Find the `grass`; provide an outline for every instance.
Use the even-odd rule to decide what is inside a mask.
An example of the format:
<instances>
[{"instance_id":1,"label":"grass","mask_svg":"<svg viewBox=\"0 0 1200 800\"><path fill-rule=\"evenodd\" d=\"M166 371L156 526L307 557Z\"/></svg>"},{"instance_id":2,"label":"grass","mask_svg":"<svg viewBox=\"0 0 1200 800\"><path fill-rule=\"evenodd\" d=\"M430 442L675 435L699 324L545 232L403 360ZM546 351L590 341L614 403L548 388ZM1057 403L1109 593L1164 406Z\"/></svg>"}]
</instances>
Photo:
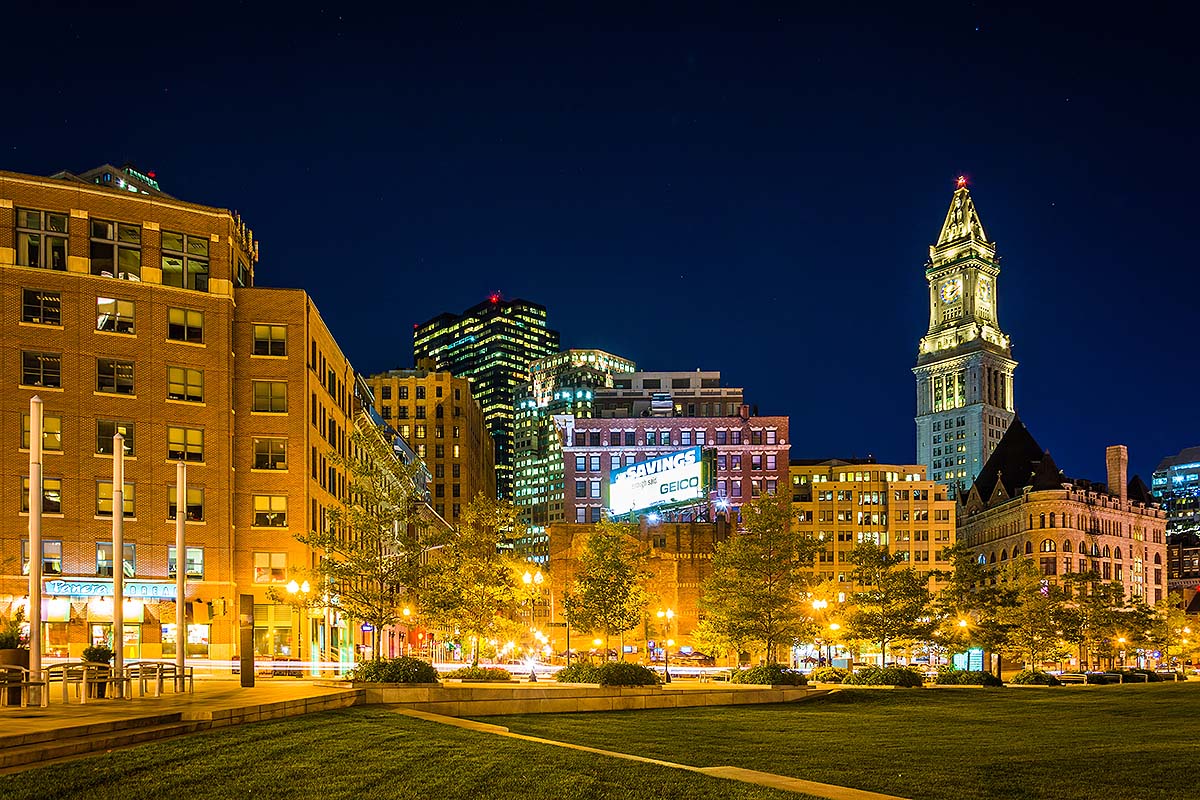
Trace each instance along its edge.
<instances>
[{"instance_id":1,"label":"grass","mask_svg":"<svg viewBox=\"0 0 1200 800\"><path fill-rule=\"evenodd\" d=\"M690 708L642 712L491 717L486 720L518 732L699 766L731 765L924 800L995 800L1037 798L1093 800L1136 795L1141 800L1195 797L1194 776L1200 768L1200 753L1190 732L1200 712L1200 684L1194 683L1042 689L848 690L792 705Z\"/></svg>"},{"instance_id":2,"label":"grass","mask_svg":"<svg viewBox=\"0 0 1200 800\"><path fill-rule=\"evenodd\" d=\"M355 708L235 727L155 743L0 777L0 798L7 800L90 800L179 797L188 800L273 800L325 800L426 797L530 800L662 797L680 800L796 800L803 797L658 766L642 764L459 729L405 717L380 708Z\"/></svg>"}]
</instances>

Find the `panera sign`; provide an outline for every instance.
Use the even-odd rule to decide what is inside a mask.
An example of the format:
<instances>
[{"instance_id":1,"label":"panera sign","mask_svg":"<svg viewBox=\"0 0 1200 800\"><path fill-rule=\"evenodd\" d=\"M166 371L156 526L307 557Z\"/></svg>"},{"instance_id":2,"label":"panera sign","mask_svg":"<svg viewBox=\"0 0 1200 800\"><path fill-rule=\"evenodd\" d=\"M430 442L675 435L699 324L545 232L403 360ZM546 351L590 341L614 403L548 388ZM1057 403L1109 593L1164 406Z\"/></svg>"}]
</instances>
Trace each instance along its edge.
<instances>
[{"instance_id":1,"label":"panera sign","mask_svg":"<svg viewBox=\"0 0 1200 800\"><path fill-rule=\"evenodd\" d=\"M57 580L45 580L45 593L49 595L78 597L114 597L113 582L109 580ZM176 594L176 584L171 582L125 581L123 587L123 593L126 598L157 599L175 600Z\"/></svg>"}]
</instances>

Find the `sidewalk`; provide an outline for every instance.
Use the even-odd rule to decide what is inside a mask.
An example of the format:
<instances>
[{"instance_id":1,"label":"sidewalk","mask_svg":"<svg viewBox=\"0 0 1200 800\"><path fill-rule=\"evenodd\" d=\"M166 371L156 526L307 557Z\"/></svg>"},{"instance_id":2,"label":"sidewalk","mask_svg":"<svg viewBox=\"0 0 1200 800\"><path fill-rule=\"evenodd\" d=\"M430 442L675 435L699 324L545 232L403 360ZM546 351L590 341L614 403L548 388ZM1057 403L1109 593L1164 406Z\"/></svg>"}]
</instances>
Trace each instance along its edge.
<instances>
[{"instance_id":1,"label":"sidewalk","mask_svg":"<svg viewBox=\"0 0 1200 800\"><path fill-rule=\"evenodd\" d=\"M84 706L74 702L64 705L60 686L51 687L48 707L0 707L0 739L60 730L65 732L84 726L175 714L186 720L238 717L238 721L250 721L246 717L262 718L261 707L278 704L307 705L307 701L319 699L332 700L356 694L345 689L317 686L308 680L276 679L261 681L254 688L242 688L238 679L196 679L194 694L166 691L159 697L134 695L130 700L103 699L91 700Z\"/></svg>"}]
</instances>

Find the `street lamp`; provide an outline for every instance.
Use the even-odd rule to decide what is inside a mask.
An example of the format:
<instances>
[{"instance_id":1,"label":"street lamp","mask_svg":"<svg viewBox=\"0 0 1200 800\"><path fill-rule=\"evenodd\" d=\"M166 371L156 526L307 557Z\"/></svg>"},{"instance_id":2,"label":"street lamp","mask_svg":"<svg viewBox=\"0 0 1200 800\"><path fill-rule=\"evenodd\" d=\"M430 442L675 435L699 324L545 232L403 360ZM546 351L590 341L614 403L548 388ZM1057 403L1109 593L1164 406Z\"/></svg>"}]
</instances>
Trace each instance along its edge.
<instances>
[{"instance_id":1,"label":"street lamp","mask_svg":"<svg viewBox=\"0 0 1200 800\"><path fill-rule=\"evenodd\" d=\"M660 619L664 619L664 635L669 636L671 620L674 618L674 611L668 607L666 610L658 610L657 615ZM671 683L671 676L669 670L669 649L673 644L673 640L667 639L664 649L664 683Z\"/></svg>"},{"instance_id":2,"label":"street lamp","mask_svg":"<svg viewBox=\"0 0 1200 800\"><path fill-rule=\"evenodd\" d=\"M831 631L831 638L827 648L827 662L830 667L832 667L832 638L837 635L837 633L841 628L840 624L836 622L831 622L828 629Z\"/></svg>"}]
</instances>

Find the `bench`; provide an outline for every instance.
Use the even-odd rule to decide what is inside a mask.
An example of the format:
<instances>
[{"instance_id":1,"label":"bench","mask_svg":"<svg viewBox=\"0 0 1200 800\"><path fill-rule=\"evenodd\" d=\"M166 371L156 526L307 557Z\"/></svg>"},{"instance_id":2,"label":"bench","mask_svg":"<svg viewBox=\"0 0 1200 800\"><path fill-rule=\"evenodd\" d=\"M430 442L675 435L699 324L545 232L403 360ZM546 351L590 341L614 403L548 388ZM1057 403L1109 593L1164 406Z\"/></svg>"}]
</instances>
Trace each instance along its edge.
<instances>
[{"instance_id":1,"label":"bench","mask_svg":"<svg viewBox=\"0 0 1200 800\"><path fill-rule=\"evenodd\" d=\"M1072 683L1087 684L1087 675L1082 673L1062 673L1056 676L1061 683Z\"/></svg>"},{"instance_id":2,"label":"bench","mask_svg":"<svg viewBox=\"0 0 1200 800\"><path fill-rule=\"evenodd\" d=\"M15 665L0 665L0 705L10 706L10 690L19 695L19 706L23 708L28 707L31 689L38 688L39 705L45 708L48 704L47 680L34 677L27 668Z\"/></svg>"},{"instance_id":3,"label":"bench","mask_svg":"<svg viewBox=\"0 0 1200 800\"><path fill-rule=\"evenodd\" d=\"M132 681L137 680L139 687L140 696L146 696L148 682L153 688L155 697L160 696L167 681L177 691L182 691L185 686L194 694L194 668L186 665L181 673L175 663L163 661L133 661L124 668L132 688Z\"/></svg>"}]
</instances>

